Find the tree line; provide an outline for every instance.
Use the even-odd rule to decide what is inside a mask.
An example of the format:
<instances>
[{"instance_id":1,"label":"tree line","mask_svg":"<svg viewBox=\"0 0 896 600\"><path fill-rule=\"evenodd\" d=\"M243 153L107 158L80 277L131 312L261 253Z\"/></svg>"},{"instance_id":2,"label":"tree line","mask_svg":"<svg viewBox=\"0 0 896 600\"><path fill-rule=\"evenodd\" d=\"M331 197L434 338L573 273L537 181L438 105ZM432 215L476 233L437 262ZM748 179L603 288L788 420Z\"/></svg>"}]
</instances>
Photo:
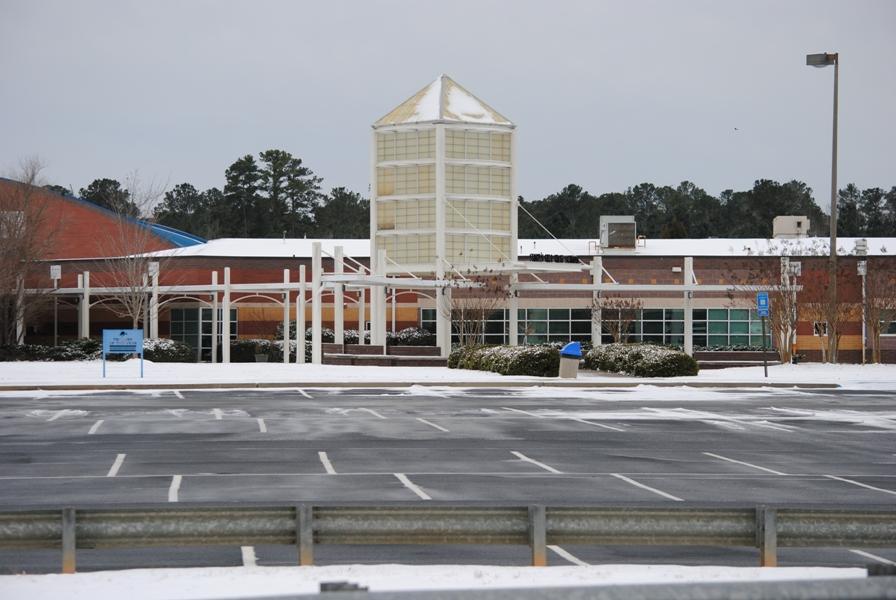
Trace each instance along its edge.
<instances>
[{"instance_id":1,"label":"tree line","mask_svg":"<svg viewBox=\"0 0 896 600\"><path fill-rule=\"evenodd\" d=\"M362 238L369 237L369 200L343 187L333 187L328 194L321 191L322 180L302 160L283 150L273 149L239 158L225 170L224 189L213 187L202 191L186 181L171 188L154 207L139 206L121 183L109 178L97 179L79 191L79 196L129 217L151 217L156 222L207 238L225 237ZM815 202L811 188L801 181L779 182L763 179L756 181L751 189L743 191L725 190L715 197L687 180L675 187L641 183L624 191L594 195L574 183L542 199L529 200L519 197L519 238L597 238L600 215L634 215L639 234L652 238L771 238L773 217L781 215L804 215L810 219L810 235L826 236L829 232L829 217ZM878 187L861 190L852 183L838 192L838 235L848 237L882 237L896 234L896 185L888 191ZM60 186L46 186L59 192L70 193Z\"/></svg>"}]
</instances>

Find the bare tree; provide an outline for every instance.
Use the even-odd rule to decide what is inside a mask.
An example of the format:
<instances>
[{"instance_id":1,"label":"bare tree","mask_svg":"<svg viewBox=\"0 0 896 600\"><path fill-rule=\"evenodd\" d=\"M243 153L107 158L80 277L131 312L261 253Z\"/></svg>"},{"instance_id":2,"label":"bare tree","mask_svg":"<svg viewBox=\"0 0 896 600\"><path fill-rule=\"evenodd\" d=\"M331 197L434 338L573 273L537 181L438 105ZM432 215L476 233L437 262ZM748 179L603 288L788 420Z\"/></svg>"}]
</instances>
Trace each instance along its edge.
<instances>
[{"instance_id":1,"label":"bare tree","mask_svg":"<svg viewBox=\"0 0 896 600\"><path fill-rule=\"evenodd\" d=\"M40 281L41 260L48 256L60 224L60 217L52 211L40 188L42 184L40 174L43 168L41 161L36 157L23 160L17 172L11 177L12 181L0 185L0 344L20 344L24 342L24 324L44 307L49 292L32 292L26 300L25 292L30 280Z\"/></svg>"},{"instance_id":2,"label":"bare tree","mask_svg":"<svg viewBox=\"0 0 896 600\"><path fill-rule=\"evenodd\" d=\"M592 319L597 320L599 315L602 330L613 338L615 343L626 343L630 334L630 328L637 319L640 311L643 307L643 302L640 298L624 297L600 297L592 300Z\"/></svg>"},{"instance_id":3,"label":"bare tree","mask_svg":"<svg viewBox=\"0 0 896 600\"><path fill-rule=\"evenodd\" d=\"M149 224L142 219L129 216L130 211L124 210L129 206L136 206L141 217L149 214L152 207L164 195L164 188L151 182L145 184L136 172L128 176L125 181L129 200L115 214L116 223L100 245L103 256L104 272L96 278L101 285L116 289L110 295L115 301L108 304L108 308L118 317L130 319L134 329L143 321L150 302L149 271L151 262L162 263L167 262L147 254L159 248L159 243Z\"/></svg>"},{"instance_id":4,"label":"bare tree","mask_svg":"<svg viewBox=\"0 0 896 600\"><path fill-rule=\"evenodd\" d=\"M854 303L845 302L839 297L832 300L830 285L830 275L827 269L821 270L804 271L801 278L802 286L797 295L805 320L813 323L813 327L817 325L815 333L821 338L821 346L822 362L836 363L838 359L837 354L844 324L852 320L860 320L859 314L860 306ZM840 266L837 273L838 279L844 275L844 267Z\"/></svg>"},{"instance_id":5,"label":"bare tree","mask_svg":"<svg viewBox=\"0 0 896 600\"><path fill-rule=\"evenodd\" d=\"M896 266L891 258L888 262L881 258L868 258L865 286L865 316L866 332L871 341L872 351L872 362L881 363L881 349L880 338L884 324L889 322L896 321Z\"/></svg>"},{"instance_id":6,"label":"bare tree","mask_svg":"<svg viewBox=\"0 0 896 600\"><path fill-rule=\"evenodd\" d=\"M457 334L461 345L472 345L482 342L486 322L494 312L503 308L510 296L509 281L507 276L488 272L472 274L453 280L451 286L451 301L448 306L445 316L451 319L453 332Z\"/></svg>"}]
</instances>

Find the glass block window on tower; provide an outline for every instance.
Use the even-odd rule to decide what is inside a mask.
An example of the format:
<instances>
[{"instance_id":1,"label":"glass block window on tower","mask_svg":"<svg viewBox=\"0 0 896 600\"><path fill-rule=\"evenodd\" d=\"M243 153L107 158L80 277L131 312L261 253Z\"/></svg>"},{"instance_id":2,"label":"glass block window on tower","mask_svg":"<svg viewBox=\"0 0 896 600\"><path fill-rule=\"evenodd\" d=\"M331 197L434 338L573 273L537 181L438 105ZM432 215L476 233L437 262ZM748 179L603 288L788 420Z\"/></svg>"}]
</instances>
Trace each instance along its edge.
<instances>
[{"instance_id":1,"label":"glass block window on tower","mask_svg":"<svg viewBox=\"0 0 896 600\"><path fill-rule=\"evenodd\" d=\"M376 136L377 152L377 162L405 160L433 159L435 154L435 132L432 128L427 130L393 131L378 132Z\"/></svg>"},{"instance_id":2,"label":"glass block window on tower","mask_svg":"<svg viewBox=\"0 0 896 600\"><path fill-rule=\"evenodd\" d=\"M435 238L433 234L415 235L389 235L377 236L377 247L385 250L389 258L400 264L415 264L431 262L435 260Z\"/></svg>"},{"instance_id":3,"label":"glass block window on tower","mask_svg":"<svg viewBox=\"0 0 896 600\"><path fill-rule=\"evenodd\" d=\"M467 229L505 231L510 231L510 214L511 204L507 202L501 202L474 200L457 199L449 201L446 211L446 223L448 228Z\"/></svg>"},{"instance_id":4,"label":"glass block window on tower","mask_svg":"<svg viewBox=\"0 0 896 600\"><path fill-rule=\"evenodd\" d=\"M510 241L509 237L491 235L487 236L476 234L447 234L446 239L446 248L448 260L453 263L496 262L509 260Z\"/></svg>"},{"instance_id":5,"label":"glass block window on tower","mask_svg":"<svg viewBox=\"0 0 896 600\"><path fill-rule=\"evenodd\" d=\"M377 200L377 230L420 230L433 229L435 225L435 201L430 199L404 199L400 200Z\"/></svg>"},{"instance_id":6,"label":"glass block window on tower","mask_svg":"<svg viewBox=\"0 0 896 600\"><path fill-rule=\"evenodd\" d=\"M495 196L509 198L511 194L510 187L510 169L505 167L462 165L446 165L446 193L451 194L465 195L472 194L476 195Z\"/></svg>"},{"instance_id":7,"label":"glass block window on tower","mask_svg":"<svg viewBox=\"0 0 896 600\"><path fill-rule=\"evenodd\" d=\"M510 133L485 132L470 130L447 129L446 134L446 156L450 159L487 160L493 161L510 162Z\"/></svg>"},{"instance_id":8,"label":"glass block window on tower","mask_svg":"<svg viewBox=\"0 0 896 600\"><path fill-rule=\"evenodd\" d=\"M377 196L429 194L434 194L435 188L434 166L430 165L414 165L386 167L377 167Z\"/></svg>"}]
</instances>

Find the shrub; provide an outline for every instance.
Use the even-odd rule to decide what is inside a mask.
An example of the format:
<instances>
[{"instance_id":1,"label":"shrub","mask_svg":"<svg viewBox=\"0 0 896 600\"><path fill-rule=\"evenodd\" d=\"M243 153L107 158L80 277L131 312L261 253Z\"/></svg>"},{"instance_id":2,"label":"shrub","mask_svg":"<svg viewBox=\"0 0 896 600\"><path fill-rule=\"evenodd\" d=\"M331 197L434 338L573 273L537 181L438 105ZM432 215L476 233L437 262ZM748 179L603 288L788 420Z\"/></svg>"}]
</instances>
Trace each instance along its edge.
<instances>
[{"instance_id":1,"label":"shrub","mask_svg":"<svg viewBox=\"0 0 896 600\"><path fill-rule=\"evenodd\" d=\"M695 375L699 372L698 364L691 356L679 351L659 346L640 344L610 344L597 347L588 352L585 357L585 364L587 368L644 377L665 377Z\"/></svg>"},{"instance_id":2,"label":"shrub","mask_svg":"<svg viewBox=\"0 0 896 600\"><path fill-rule=\"evenodd\" d=\"M448 363L449 368L456 368L491 371L504 375L523 375L547 377L557 376L560 358L558 349L548 346L462 346L453 350L449 356Z\"/></svg>"},{"instance_id":3,"label":"shrub","mask_svg":"<svg viewBox=\"0 0 896 600\"><path fill-rule=\"evenodd\" d=\"M387 335L387 345L418 346L431 346L435 345L435 335L427 329L416 327L409 327L399 331L394 334Z\"/></svg>"},{"instance_id":4,"label":"shrub","mask_svg":"<svg viewBox=\"0 0 896 600\"><path fill-rule=\"evenodd\" d=\"M196 350L187 344L170 339L160 338L156 339L148 338L143 340L143 346L144 358L153 362L196 362Z\"/></svg>"}]
</instances>

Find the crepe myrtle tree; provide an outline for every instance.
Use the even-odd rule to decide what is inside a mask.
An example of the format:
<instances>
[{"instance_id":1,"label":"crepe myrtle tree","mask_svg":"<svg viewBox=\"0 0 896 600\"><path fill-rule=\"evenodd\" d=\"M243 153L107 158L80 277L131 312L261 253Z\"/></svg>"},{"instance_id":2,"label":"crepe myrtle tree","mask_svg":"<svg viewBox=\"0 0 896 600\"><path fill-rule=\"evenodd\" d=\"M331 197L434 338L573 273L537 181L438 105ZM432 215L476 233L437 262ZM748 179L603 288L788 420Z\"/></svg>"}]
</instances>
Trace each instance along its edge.
<instances>
[{"instance_id":1,"label":"crepe myrtle tree","mask_svg":"<svg viewBox=\"0 0 896 600\"><path fill-rule=\"evenodd\" d=\"M591 314L594 322L600 321L602 332L610 335L615 343L626 343L631 333L632 326L637 320L644 303L640 298L626 297L606 297L602 296L592 300Z\"/></svg>"},{"instance_id":2,"label":"crepe myrtle tree","mask_svg":"<svg viewBox=\"0 0 896 600\"><path fill-rule=\"evenodd\" d=\"M462 274L450 281L451 300L444 310L443 317L450 318L453 332L458 338L460 345L465 346L483 343L486 322L493 313L505 307L511 294L508 276L490 271Z\"/></svg>"},{"instance_id":3,"label":"crepe myrtle tree","mask_svg":"<svg viewBox=\"0 0 896 600\"><path fill-rule=\"evenodd\" d=\"M896 321L896 263L892 257L867 257L867 272L865 284L865 318L866 332L871 344L872 362L881 363L881 348L880 337L883 331L891 322Z\"/></svg>"},{"instance_id":4,"label":"crepe myrtle tree","mask_svg":"<svg viewBox=\"0 0 896 600\"><path fill-rule=\"evenodd\" d=\"M27 280L47 281L46 266L40 261L48 256L53 240L61 227L61 219L51 208L40 188L43 165L38 157L30 157L22 160L16 172L10 174L11 181L6 185L0 186L0 345L24 343L25 324L35 314L41 311L49 296L49 292L33 291L25 298ZM32 286L27 287L42 289L49 286Z\"/></svg>"}]
</instances>

